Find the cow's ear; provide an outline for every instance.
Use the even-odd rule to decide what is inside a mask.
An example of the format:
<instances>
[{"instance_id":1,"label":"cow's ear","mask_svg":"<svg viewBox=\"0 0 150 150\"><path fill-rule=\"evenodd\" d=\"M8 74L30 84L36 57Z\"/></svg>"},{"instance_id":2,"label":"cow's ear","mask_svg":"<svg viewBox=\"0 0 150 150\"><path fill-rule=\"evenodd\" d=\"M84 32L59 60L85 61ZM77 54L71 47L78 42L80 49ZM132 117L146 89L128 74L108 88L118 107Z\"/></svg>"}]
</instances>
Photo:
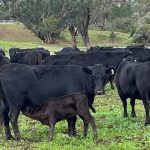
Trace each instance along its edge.
<instances>
[{"instance_id":1,"label":"cow's ear","mask_svg":"<svg viewBox=\"0 0 150 150\"><path fill-rule=\"evenodd\" d=\"M87 73L91 75L92 75L92 70L88 65L87 67L83 67L82 70Z\"/></svg>"},{"instance_id":2,"label":"cow's ear","mask_svg":"<svg viewBox=\"0 0 150 150\"><path fill-rule=\"evenodd\" d=\"M115 69L112 67L108 67L110 68L106 68L106 74L114 75L115 73Z\"/></svg>"}]
</instances>

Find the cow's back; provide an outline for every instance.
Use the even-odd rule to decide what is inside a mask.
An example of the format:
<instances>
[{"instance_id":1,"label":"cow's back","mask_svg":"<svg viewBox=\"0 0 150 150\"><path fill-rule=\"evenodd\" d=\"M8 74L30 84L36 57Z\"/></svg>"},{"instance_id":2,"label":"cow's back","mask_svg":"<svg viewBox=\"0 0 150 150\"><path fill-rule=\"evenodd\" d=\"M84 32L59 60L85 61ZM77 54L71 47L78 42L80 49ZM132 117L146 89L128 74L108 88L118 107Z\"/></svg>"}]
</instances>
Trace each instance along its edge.
<instances>
[{"instance_id":1,"label":"cow's back","mask_svg":"<svg viewBox=\"0 0 150 150\"><path fill-rule=\"evenodd\" d=\"M130 54L127 52L119 52L113 51L115 52L109 51L105 52L101 51L103 52L93 52L85 54L79 54L73 55L70 59L70 63L76 65L92 65L92 66L96 64L102 64L106 67L108 67L112 66L116 68L117 68L120 63L123 59L124 58L128 56Z\"/></svg>"},{"instance_id":2,"label":"cow's back","mask_svg":"<svg viewBox=\"0 0 150 150\"><path fill-rule=\"evenodd\" d=\"M13 96L13 103L23 103L31 105L38 105L44 100L51 98L63 96L68 94L86 91L89 95L93 92L91 88L90 89L91 80L91 76L83 71L81 67L77 66L46 66L42 65L36 66L30 66L18 64L11 64L1 70L0 75L0 82L4 93L7 94L7 97L12 98Z\"/></svg>"},{"instance_id":3,"label":"cow's back","mask_svg":"<svg viewBox=\"0 0 150 150\"><path fill-rule=\"evenodd\" d=\"M130 62L122 62L119 66L116 73L116 85L119 93L126 98L130 98L141 99L141 94L146 93L144 92L148 89L150 89L149 79L150 69L150 64L148 65L145 63L132 62L128 61Z\"/></svg>"}]
</instances>

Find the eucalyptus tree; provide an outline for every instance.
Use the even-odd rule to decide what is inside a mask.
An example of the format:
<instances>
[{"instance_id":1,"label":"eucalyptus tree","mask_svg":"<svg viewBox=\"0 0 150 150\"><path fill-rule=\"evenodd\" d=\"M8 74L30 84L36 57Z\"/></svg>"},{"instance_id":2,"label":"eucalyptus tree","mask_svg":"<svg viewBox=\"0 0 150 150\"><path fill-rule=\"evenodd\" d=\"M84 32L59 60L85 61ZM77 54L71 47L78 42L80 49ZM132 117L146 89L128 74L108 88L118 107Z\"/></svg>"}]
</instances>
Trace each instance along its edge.
<instances>
[{"instance_id":1,"label":"eucalyptus tree","mask_svg":"<svg viewBox=\"0 0 150 150\"><path fill-rule=\"evenodd\" d=\"M10 9L10 5L12 1L10 0L0 0L0 17L1 21L3 19L10 19L11 17Z\"/></svg>"},{"instance_id":2,"label":"eucalyptus tree","mask_svg":"<svg viewBox=\"0 0 150 150\"><path fill-rule=\"evenodd\" d=\"M73 13L75 9L77 4L81 1L77 0L78 1L69 0L23 0L10 0L11 4L10 2L11 13L13 18L21 22L29 29L33 32L35 33L35 35L44 41L49 43L50 41L51 43L51 39L54 39L56 35L60 35L58 34L67 27L68 23L66 22L71 13Z\"/></svg>"}]
</instances>

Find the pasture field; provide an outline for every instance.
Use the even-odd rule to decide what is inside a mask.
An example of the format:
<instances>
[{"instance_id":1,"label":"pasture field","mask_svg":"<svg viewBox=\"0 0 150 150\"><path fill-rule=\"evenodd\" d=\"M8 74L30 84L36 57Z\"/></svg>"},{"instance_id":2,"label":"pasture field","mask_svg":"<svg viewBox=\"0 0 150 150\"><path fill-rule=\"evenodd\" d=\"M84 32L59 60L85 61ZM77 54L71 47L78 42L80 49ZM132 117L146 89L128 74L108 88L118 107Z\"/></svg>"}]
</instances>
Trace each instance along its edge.
<instances>
[{"instance_id":1,"label":"pasture field","mask_svg":"<svg viewBox=\"0 0 150 150\"><path fill-rule=\"evenodd\" d=\"M19 24L13 23L15 24L0 24L0 48L4 49L7 53L8 52L9 48L14 47L24 48L43 47L49 50L50 52L57 51L61 48L63 47L72 46L71 42L71 38L70 33L66 30L60 35L60 39L58 39L56 44L48 44L42 43L32 32L27 29L20 23ZM114 46L118 47L119 46L124 46L128 45L132 43L132 39L128 33L115 32L116 36L116 39L112 41L109 39L110 31L97 31L89 30L89 35L91 46L99 45L102 46ZM83 42L81 38L80 34L78 34L77 39L77 46L82 49L83 48L84 48Z\"/></svg>"},{"instance_id":2,"label":"pasture field","mask_svg":"<svg viewBox=\"0 0 150 150\"><path fill-rule=\"evenodd\" d=\"M142 102L138 100L136 102L136 106L137 118L123 118L122 111L123 113L122 105L119 97L116 90L111 90L109 84L106 88L106 95L100 96L96 96L94 103L96 109L96 113L91 113L95 117L98 131L98 137L97 141L93 141L93 137L91 128L90 126L87 138L82 138L83 124L82 120L78 118L76 129L77 127L78 137L69 137L67 134L67 122L65 121L60 122L56 124L54 140L51 142L48 141L48 137L49 131L48 127L36 121L30 119L26 117L21 114L19 117L19 126L21 134L24 139L19 142L14 140L10 141L5 141L4 134L4 130L0 136L0 150L60 150L58 149L65 150L150 150L150 126L144 126L145 114ZM66 31L64 31L59 40L55 45L44 44L32 34L29 30L25 29L22 24L0 24L0 47L4 49L8 56L8 48L15 47L24 48L43 47L47 49L51 52L56 51L63 47L67 46L71 46L71 40L70 34ZM117 38L113 41L109 40L110 31L89 31L90 40L92 45L111 46L124 46L129 44L132 42L132 38L129 37L129 34L116 32ZM81 48L83 47L83 43L79 34L77 38L78 47ZM129 115L131 111L130 105L128 105Z\"/></svg>"},{"instance_id":3,"label":"pasture field","mask_svg":"<svg viewBox=\"0 0 150 150\"><path fill-rule=\"evenodd\" d=\"M21 133L23 139L21 142L13 141L5 141L4 136L4 132L1 136L0 141L0 149L5 150L150 150L150 126L144 126L145 114L143 106L142 101L136 100L136 107L137 118L133 118L131 117L127 118L123 118L122 113L122 107L121 102L116 90L111 90L108 84L106 87L106 95L100 96L96 96L94 103L96 110L96 114L91 114L95 117L98 131L98 139L95 143L92 138L92 132L90 126L87 138L82 138L83 125L82 120L78 118L76 127L79 135L76 137L68 137L67 132L67 122L65 121L59 122L56 126L54 140L50 143L47 138L49 133L48 127L43 125L36 121L30 119L20 114L19 121L19 125ZM128 99L128 108L129 116L131 111Z\"/></svg>"},{"instance_id":4,"label":"pasture field","mask_svg":"<svg viewBox=\"0 0 150 150\"><path fill-rule=\"evenodd\" d=\"M61 45L57 45L59 44L53 45L44 44L40 42L41 43L37 42L39 43L33 42L26 42L18 41L20 42L16 41L0 41L0 48L4 49L5 52L8 53L10 48L14 47L21 48L32 48L41 47L46 49L53 53L55 51L57 51L64 46Z\"/></svg>"}]
</instances>

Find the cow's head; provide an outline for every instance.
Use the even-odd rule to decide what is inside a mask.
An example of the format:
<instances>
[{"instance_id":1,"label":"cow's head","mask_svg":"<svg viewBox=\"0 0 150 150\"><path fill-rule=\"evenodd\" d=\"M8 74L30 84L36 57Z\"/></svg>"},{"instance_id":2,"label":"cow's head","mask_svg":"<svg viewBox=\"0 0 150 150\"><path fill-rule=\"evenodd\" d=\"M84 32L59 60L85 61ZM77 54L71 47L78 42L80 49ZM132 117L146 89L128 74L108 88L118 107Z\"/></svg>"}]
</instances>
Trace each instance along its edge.
<instances>
[{"instance_id":1,"label":"cow's head","mask_svg":"<svg viewBox=\"0 0 150 150\"><path fill-rule=\"evenodd\" d=\"M140 58L138 57L134 58L136 57L129 56L125 58L123 58L124 63L125 62L127 61L136 62L140 62Z\"/></svg>"},{"instance_id":2,"label":"cow's head","mask_svg":"<svg viewBox=\"0 0 150 150\"><path fill-rule=\"evenodd\" d=\"M6 64L10 64L10 61L8 57L0 55L0 67Z\"/></svg>"},{"instance_id":3,"label":"cow's head","mask_svg":"<svg viewBox=\"0 0 150 150\"><path fill-rule=\"evenodd\" d=\"M13 64L15 61L15 56L18 51L20 51L20 49L18 48L10 48L9 51L10 60Z\"/></svg>"},{"instance_id":4,"label":"cow's head","mask_svg":"<svg viewBox=\"0 0 150 150\"><path fill-rule=\"evenodd\" d=\"M94 82L94 94L101 95L105 93L105 90L104 89L106 84L108 83L110 76L114 75L114 69L113 67L107 68L106 68L101 64L95 64L97 65L93 66L84 67L84 70L87 70L85 71L92 75L92 78Z\"/></svg>"}]
</instances>

